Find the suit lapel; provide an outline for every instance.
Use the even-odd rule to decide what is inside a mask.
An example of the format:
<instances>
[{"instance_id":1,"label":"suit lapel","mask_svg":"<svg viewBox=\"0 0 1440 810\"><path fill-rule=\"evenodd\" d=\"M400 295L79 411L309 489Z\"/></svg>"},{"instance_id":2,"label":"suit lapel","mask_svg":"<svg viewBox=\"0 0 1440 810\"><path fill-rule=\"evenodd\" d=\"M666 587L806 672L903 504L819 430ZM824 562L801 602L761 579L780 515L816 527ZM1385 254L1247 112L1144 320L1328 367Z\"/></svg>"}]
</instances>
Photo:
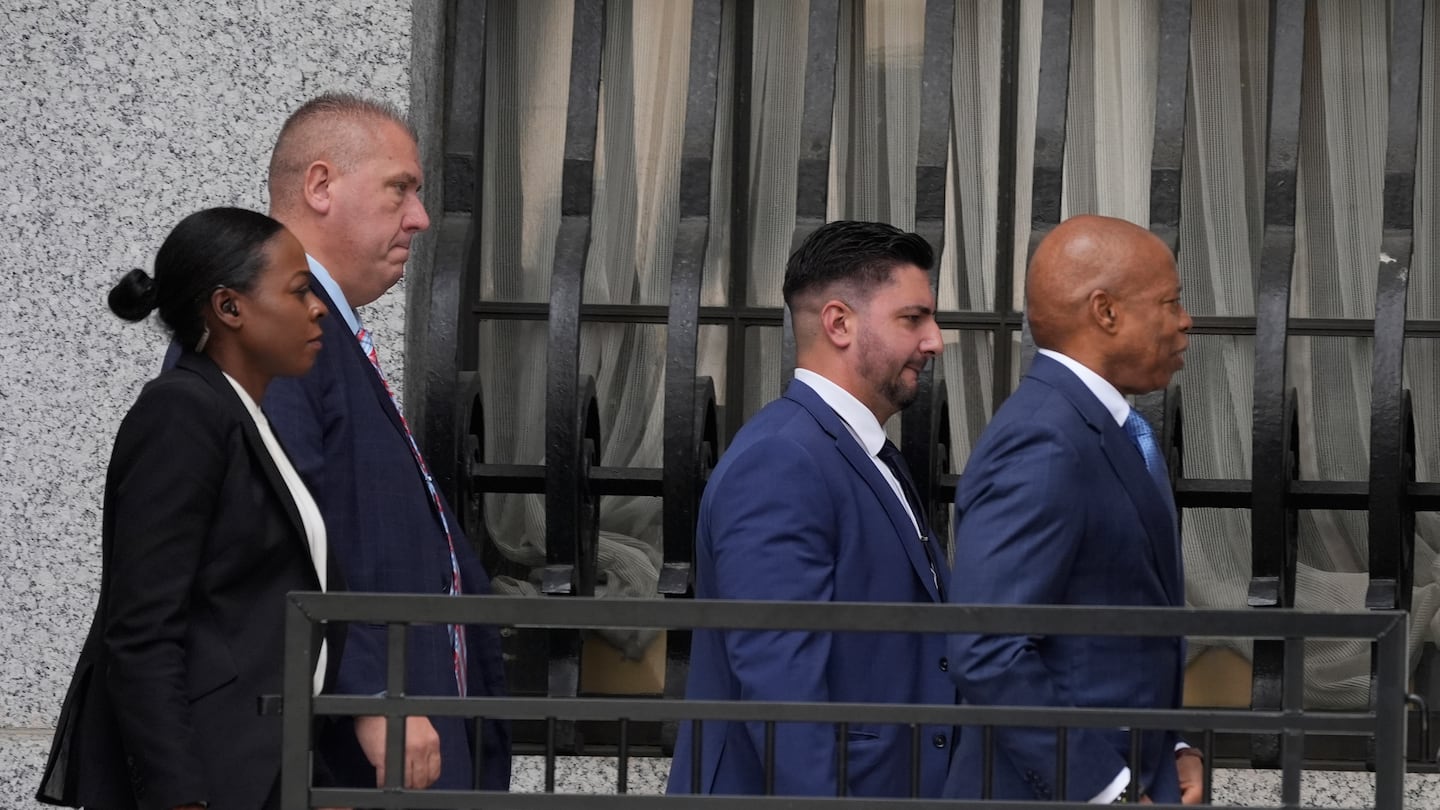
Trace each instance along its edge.
<instances>
[{"instance_id":1,"label":"suit lapel","mask_svg":"<svg viewBox=\"0 0 1440 810\"><path fill-rule=\"evenodd\" d=\"M362 348L356 335L350 332L344 318L337 314L322 320L322 324L329 324L325 351L330 351L330 340L332 336L337 349L345 354L347 364L358 365L372 393L380 402L381 410L400 434L408 433L392 397L376 368ZM326 305L331 312L337 312L336 305L319 281L311 283L312 290Z\"/></svg>"},{"instance_id":2,"label":"suit lapel","mask_svg":"<svg viewBox=\"0 0 1440 810\"><path fill-rule=\"evenodd\" d=\"M1183 587L1178 568L1178 544L1173 497L1168 491L1162 491L1145 466L1143 459L1124 430L1083 382L1068 369L1051 358L1037 354L1028 374L1062 392L1098 435L1100 448L1136 509L1149 541L1148 545L1154 567L1172 604L1183 604Z\"/></svg>"},{"instance_id":3,"label":"suit lapel","mask_svg":"<svg viewBox=\"0 0 1440 810\"><path fill-rule=\"evenodd\" d=\"M184 352L175 366L196 373L218 392L231 409L233 417L239 421L243 435L253 458L257 459L264 476L282 507L294 531L294 537L301 543L306 559L312 559L302 518L290 492L259 432L254 419L219 368L206 356ZM316 572L316 584L320 583Z\"/></svg>"},{"instance_id":4,"label":"suit lapel","mask_svg":"<svg viewBox=\"0 0 1440 810\"><path fill-rule=\"evenodd\" d=\"M941 601L932 576L930 564L916 532L914 523L888 483L881 474L871 457L855 438L839 417L812 388L803 384L788 386L784 396L805 408L824 431L834 439L836 447L857 475L865 482L883 508L895 532L895 536L926 591L935 602ZM937 568L935 576L945 576Z\"/></svg>"}]
</instances>

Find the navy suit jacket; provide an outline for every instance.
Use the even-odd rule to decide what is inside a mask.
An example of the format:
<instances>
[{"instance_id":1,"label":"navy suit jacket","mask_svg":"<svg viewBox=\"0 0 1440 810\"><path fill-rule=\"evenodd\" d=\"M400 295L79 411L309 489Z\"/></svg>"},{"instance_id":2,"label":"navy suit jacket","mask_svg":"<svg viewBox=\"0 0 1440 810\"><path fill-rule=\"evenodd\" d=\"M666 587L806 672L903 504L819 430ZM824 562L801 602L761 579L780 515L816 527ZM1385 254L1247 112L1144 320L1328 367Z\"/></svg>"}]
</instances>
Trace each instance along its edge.
<instances>
[{"instance_id":1,"label":"navy suit jacket","mask_svg":"<svg viewBox=\"0 0 1440 810\"><path fill-rule=\"evenodd\" d=\"M984 431L971 456L957 491L955 564L951 601L990 604L1184 606L1183 576L1171 494L1152 480L1136 447L1106 409L1073 372L1049 357L1037 355L1029 372ZM955 635L950 644L951 667L963 701L972 704L1174 708L1180 705L1184 655L1183 638L1165 637ZM1028 800L1059 798L1053 729L996 729L992 799ZM1129 733L1118 729L1073 729L1069 735L1065 798L1083 802L1099 794L1129 763ZM1147 732L1141 738L1142 791L1156 802L1179 802L1173 732ZM980 793L983 746L980 728L962 728L945 791L949 797L976 798Z\"/></svg>"},{"instance_id":2,"label":"navy suit jacket","mask_svg":"<svg viewBox=\"0 0 1440 810\"><path fill-rule=\"evenodd\" d=\"M435 594L447 593L451 578L449 550L432 502L412 452L401 417L372 364L319 282L311 286L333 314L322 320L324 345L311 372L302 378L276 378L261 405L324 514L331 546L351 591ZM442 625L416 625L408 633L407 692L414 695L453 695L457 694L448 629ZM351 626L335 691L347 694L373 695L386 690L384 626ZM498 631L492 627L470 626L467 630L469 695L500 695L506 691ZM441 736L442 772L436 788L469 789L472 785L472 739L462 718L430 718ZM339 784L374 787L374 772L362 755L349 724L337 724L320 744ZM509 729L505 722L483 722L483 789L506 790L510 778ZM444 506L466 594L489 594L490 582L456 517Z\"/></svg>"},{"instance_id":3,"label":"navy suit jacket","mask_svg":"<svg viewBox=\"0 0 1440 810\"><path fill-rule=\"evenodd\" d=\"M764 408L744 426L708 481L702 503L697 536L696 597L724 599L938 603L928 562L910 517L871 459L833 410L808 386L796 380L785 395ZM953 705L956 691L944 672L944 636L909 633L821 633L805 631L699 630L693 636L687 698L701 700L931 703ZM703 723L699 787L704 794L754 794L764 792L764 723ZM909 726L855 723L848 727L848 793L855 796L909 796L912 756ZM775 737L775 790L778 795L836 795L836 726L809 724L778 724ZM920 744L921 796L936 797L942 787L952 727L925 726ZM670 793L691 792L692 724L682 723L670 777Z\"/></svg>"}]
</instances>

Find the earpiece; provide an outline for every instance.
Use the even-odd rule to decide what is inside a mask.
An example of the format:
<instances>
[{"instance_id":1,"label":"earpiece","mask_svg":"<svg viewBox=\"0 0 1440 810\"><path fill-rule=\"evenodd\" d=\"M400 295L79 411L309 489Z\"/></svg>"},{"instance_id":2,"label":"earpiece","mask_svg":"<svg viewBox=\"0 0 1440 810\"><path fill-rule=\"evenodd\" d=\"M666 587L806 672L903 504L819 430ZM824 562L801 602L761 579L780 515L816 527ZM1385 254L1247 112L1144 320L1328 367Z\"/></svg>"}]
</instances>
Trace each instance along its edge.
<instances>
[{"instance_id":1,"label":"earpiece","mask_svg":"<svg viewBox=\"0 0 1440 810\"><path fill-rule=\"evenodd\" d=\"M238 316L238 308L233 300L227 300L221 303L221 307L222 311L233 316Z\"/></svg>"}]
</instances>

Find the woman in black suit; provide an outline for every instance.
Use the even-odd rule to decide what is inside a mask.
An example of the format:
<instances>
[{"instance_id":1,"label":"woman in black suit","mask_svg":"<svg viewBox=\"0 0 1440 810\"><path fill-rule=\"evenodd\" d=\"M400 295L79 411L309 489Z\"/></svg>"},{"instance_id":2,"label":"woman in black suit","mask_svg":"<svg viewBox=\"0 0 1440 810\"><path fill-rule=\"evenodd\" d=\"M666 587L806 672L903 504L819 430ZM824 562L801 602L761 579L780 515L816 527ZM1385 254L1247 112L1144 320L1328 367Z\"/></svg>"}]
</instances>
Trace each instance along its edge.
<instances>
[{"instance_id":1,"label":"woman in black suit","mask_svg":"<svg viewBox=\"0 0 1440 810\"><path fill-rule=\"evenodd\" d=\"M220 207L190 215L175 227L157 253L154 279L136 269L111 290L109 307L122 318L139 321L155 308L183 351L176 365L146 385L119 428L106 478L102 533L102 575L98 607L62 709L54 743L37 798L47 803L115 810L209 807L215 810L278 807L281 718L257 713L258 696L281 693L284 597L291 590L319 590L330 584L323 520L257 407L272 376L305 374L318 354L324 306L311 291L307 259L298 241L276 221L256 212ZM316 686L325 670L323 646Z\"/></svg>"}]
</instances>

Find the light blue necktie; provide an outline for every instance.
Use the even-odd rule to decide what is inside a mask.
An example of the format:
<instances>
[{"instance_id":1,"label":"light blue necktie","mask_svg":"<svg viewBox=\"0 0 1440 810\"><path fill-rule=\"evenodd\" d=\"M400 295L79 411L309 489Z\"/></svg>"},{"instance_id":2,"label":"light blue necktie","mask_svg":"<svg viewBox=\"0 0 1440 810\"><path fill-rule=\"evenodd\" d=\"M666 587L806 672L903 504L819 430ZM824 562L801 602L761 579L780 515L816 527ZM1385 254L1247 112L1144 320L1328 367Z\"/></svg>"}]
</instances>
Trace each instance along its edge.
<instances>
[{"instance_id":1,"label":"light blue necktie","mask_svg":"<svg viewBox=\"0 0 1440 810\"><path fill-rule=\"evenodd\" d=\"M1124 424L1125 432L1140 453L1148 472L1162 490L1170 489L1169 477L1164 459L1151 427L1139 412L1132 408Z\"/></svg>"}]
</instances>

